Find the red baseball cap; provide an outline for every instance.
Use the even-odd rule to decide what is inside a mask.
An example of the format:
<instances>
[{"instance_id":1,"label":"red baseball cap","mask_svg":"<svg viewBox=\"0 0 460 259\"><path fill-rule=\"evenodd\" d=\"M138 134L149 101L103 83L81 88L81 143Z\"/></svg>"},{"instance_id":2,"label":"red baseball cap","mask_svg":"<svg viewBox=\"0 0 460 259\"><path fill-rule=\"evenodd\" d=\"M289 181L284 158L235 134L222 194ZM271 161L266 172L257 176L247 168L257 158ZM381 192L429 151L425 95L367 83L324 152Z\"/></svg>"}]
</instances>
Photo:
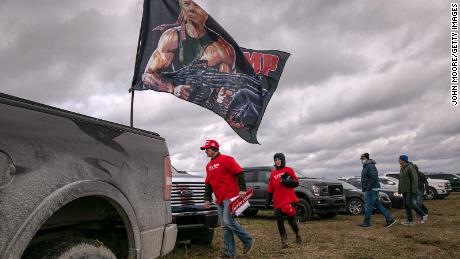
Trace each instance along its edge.
<instances>
[{"instance_id":1,"label":"red baseball cap","mask_svg":"<svg viewBox=\"0 0 460 259\"><path fill-rule=\"evenodd\" d=\"M217 141L213 140L206 140L206 141L204 145L205 146L200 147L201 150L203 150L207 149L211 147L215 147L215 148L219 149L219 145Z\"/></svg>"}]
</instances>

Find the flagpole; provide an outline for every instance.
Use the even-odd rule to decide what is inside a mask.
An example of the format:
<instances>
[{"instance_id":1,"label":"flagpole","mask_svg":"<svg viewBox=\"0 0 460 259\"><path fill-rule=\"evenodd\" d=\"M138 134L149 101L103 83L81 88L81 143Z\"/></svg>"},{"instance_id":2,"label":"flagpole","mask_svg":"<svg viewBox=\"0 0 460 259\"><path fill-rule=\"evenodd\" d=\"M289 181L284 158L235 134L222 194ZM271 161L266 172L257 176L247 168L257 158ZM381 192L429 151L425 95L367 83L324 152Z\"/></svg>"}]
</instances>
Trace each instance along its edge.
<instances>
[{"instance_id":1,"label":"flagpole","mask_svg":"<svg viewBox=\"0 0 460 259\"><path fill-rule=\"evenodd\" d=\"M134 96L134 92L136 91L132 90L131 93L131 106L130 121L130 126L132 129L133 125L133 108Z\"/></svg>"}]
</instances>

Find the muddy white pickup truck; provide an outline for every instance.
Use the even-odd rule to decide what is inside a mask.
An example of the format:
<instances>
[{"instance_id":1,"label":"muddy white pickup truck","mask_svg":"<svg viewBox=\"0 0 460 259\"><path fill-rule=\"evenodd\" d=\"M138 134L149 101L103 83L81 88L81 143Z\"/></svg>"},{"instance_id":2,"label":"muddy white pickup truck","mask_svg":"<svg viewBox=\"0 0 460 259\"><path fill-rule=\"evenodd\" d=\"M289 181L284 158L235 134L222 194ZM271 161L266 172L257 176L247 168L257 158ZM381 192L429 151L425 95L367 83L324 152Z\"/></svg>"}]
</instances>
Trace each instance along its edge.
<instances>
[{"instance_id":1,"label":"muddy white pickup truck","mask_svg":"<svg viewBox=\"0 0 460 259\"><path fill-rule=\"evenodd\" d=\"M17 258L154 258L168 253L174 248L178 227L173 224L170 205L171 195L171 174L169 154L165 140L158 134L74 113L0 93L0 259Z\"/></svg>"}]
</instances>

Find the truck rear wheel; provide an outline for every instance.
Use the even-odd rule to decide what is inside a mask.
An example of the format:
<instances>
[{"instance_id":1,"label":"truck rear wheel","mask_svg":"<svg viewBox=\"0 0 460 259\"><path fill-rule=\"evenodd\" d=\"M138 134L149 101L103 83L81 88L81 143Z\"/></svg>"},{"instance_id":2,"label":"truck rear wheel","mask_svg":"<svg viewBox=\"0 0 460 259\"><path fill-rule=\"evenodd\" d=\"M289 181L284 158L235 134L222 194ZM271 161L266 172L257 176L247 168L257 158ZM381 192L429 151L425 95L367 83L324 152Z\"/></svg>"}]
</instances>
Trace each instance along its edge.
<instances>
[{"instance_id":1,"label":"truck rear wheel","mask_svg":"<svg viewBox=\"0 0 460 259\"><path fill-rule=\"evenodd\" d=\"M193 244L201 245L202 246L206 246L211 245L213 239L214 229L209 229L207 233L203 233L198 239L193 239L189 241Z\"/></svg>"},{"instance_id":2,"label":"truck rear wheel","mask_svg":"<svg viewBox=\"0 0 460 259\"><path fill-rule=\"evenodd\" d=\"M300 198L299 197L299 201L297 204L297 216L299 219L299 221L303 222L312 220L312 217L313 213L312 208L309 202L304 199Z\"/></svg>"},{"instance_id":3,"label":"truck rear wheel","mask_svg":"<svg viewBox=\"0 0 460 259\"><path fill-rule=\"evenodd\" d=\"M93 258L112 259L116 259L116 257L111 250L107 247L101 242L94 239L89 239L79 238L77 239L64 240L44 241L34 245L29 249L27 250L22 258L25 259L35 259L54 258L58 259L75 258Z\"/></svg>"}]
</instances>

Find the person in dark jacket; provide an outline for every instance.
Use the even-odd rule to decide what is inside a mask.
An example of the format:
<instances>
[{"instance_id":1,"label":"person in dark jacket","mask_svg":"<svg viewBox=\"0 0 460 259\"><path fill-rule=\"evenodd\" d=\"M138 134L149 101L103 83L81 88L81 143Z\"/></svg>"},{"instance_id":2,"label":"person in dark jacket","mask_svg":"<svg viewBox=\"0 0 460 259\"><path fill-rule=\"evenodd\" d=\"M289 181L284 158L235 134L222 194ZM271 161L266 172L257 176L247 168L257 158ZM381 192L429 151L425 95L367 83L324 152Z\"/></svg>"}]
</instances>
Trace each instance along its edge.
<instances>
[{"instance_id":1,"label":"person in dark jacket","mask_svg":"<svg viewBox=\"0 0 460 259\"><path fill-rule=\"evenodd\" d=\"M424 173L420 172L417 165L415 164L413 164L413 166L417 173L418 179L418 186L419 192L417 193L416 202L418 206L422 209L424 213L428 215L428 208L423 204L424 194L429 192L429 185L426 176L425 177Z\"/></svg>"},{"instance_id":2,"label":"person in dark jacket","mask_svg":"<svg viewBox=\"0 0 460 259\"><path fill-rule=\"evenodd\" d=\"M417 173L413 165L409 161L407 155L401 155L399 158L399 162L401 167L400 172L400 178L398 186L398 193L402 193L407 215L407 221L401 224L409 226L414 224L412 210L413 208L421 219L421 224L427 221L428 215L424 213L422 209L417 205L416 201L417 193L419 192L418 185L418 178Z\"/></svg>"},{"instance_id":3,"label":"person in dark jacket","mask_svg":"<svg viewBox=\"0 0 460 259\"><path fill-rule=\"evenodd\" d=\"M275 170L272 171L267 190L267 194L266 207L270 207L269 206L273 197L274 203L275 215L283 249L288 248L287 235L284 225L284 217L286 217L296 236L296 242L301 245L302 239L299 233L299 229L296 217L296 210L292 205L293 203L297 203L298 199L293 189L299 185L298 179L293 169L285 166L286 164L284 153L276 153L274 156Z\"/></svg>"},{"instance_id":4,"label":"person in dark jacket","mask_svg":"<svg viewBox=\"0 0 460 259\"><path fill-rule=\"evenodd\" d=\"M363 153L360 158L363 166L361 175L362 191L364 192L365 206L365 211L364 222L358 226L366 228L371 226L371 218L374 208L377 208L384 216L386 220L384 227L391 227L396 222L381 203L378 198L378 194L380 190L380 186L377 169L375 165L377 163L373 160L369 158L369 153Z\"/></svg>"}]
</instances>

